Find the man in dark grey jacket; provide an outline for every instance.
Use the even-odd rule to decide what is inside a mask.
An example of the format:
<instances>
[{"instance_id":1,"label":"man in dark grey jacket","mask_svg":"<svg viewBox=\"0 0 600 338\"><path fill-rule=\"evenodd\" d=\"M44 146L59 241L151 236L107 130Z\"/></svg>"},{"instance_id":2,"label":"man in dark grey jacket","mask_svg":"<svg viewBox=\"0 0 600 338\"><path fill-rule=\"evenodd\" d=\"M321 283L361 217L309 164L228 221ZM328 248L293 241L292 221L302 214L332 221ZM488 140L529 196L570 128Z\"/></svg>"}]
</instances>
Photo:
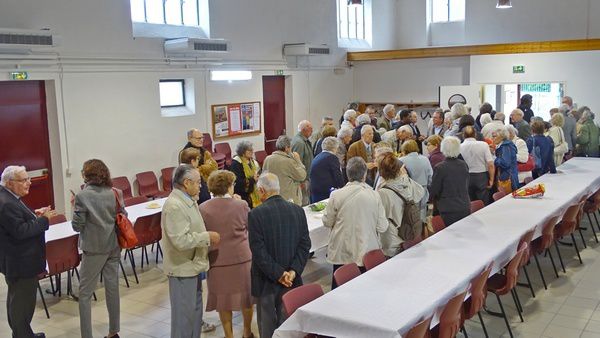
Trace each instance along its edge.
<instances>
[{"instance_id":1,"label":"man in dark grey jacket","mask_svg":"<svg viewBox=\"0 0 600 338\"><path fill-rule=\"evenodd\" d=\"M562 104L559 108L559 113L563 114L564 118L564 123L562 129L563 129L563 133L568 144L569 152L573 153L576 142L577 137L576 132L576 125L577 121L573 117L568 114L570 109L568 105Z\"/></svg>"}]
</instances>

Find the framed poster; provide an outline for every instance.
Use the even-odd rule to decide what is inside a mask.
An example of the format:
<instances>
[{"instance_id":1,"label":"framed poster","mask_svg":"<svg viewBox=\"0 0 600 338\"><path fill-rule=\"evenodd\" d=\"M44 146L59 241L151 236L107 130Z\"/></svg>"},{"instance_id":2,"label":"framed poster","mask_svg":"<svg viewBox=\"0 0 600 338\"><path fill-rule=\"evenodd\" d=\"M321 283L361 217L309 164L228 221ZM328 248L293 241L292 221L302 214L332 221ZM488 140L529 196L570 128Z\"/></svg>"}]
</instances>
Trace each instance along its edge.
<instances>
[{"instance_id":1,"label":"framed poster","mask_svg":"<svg viewBox=\"0 0 600 338\"><path fill-rule=\"evenodd\" d=\"M251 135L256 135L261 133L261 102L242 102L244 103L220 104L211 106L211 113L214 139L219 139Z\"/></svg>"}]
</instances>

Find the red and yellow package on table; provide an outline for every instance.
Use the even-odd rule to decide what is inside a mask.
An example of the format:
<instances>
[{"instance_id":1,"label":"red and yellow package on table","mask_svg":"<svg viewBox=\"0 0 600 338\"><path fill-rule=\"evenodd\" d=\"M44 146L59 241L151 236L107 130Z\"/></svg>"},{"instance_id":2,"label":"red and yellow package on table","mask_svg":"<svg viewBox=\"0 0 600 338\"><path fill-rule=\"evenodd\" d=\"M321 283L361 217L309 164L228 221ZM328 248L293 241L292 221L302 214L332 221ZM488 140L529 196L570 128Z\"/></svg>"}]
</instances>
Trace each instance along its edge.
<instances>
[{"instance_id":1,"label":"red and yellow package on table","mask_svg":"<svg viewBox=\"0 0 600 338\"><path fill-rule=\"evenodd\" d=\"M513 197L516 198L541 198L544 194L546 189L544 184L537 184L530 187L524 187L516 190L512 192Z\"/></svg>"}]
</instances>

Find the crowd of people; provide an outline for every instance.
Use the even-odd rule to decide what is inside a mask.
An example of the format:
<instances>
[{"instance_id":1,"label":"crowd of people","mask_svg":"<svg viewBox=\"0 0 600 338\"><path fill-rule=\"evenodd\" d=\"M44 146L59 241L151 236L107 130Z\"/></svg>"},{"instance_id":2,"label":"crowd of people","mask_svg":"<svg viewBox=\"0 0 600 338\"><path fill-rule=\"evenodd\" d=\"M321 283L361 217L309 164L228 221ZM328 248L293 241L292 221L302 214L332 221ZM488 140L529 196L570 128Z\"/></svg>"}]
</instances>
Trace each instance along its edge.
<instances>
[{"instance_id":1,"label":"crowd of people","mask_svg":"<svg viewBox=\"0 0 600 338\"><path fill-rule=\"evenodd\" d=\"M173 190L164 204L161 217L163 269L167 277L171 306L171 337L199 337L201 333L215 328L203 321L202 279L207 279L208 293L206 311L218 311L226 338L233 337L232 311L242 311L244 337L254 337L251 326L255 304L260 337L269 337L285 319L280 298L287 290L302 284L301 276L309 256L311 245L304 205L328 199L322 220L324 226L331 229L326 259L336 269L347 263L355 263L364 271L362 258L369 250L380 249L390 258L426 235L426 225L431 215L440 215L447 227L470 214L470 202L478 199L488 205L495 190L508 193L522 185L525 179L556 172L556 167L573 156L599 157L600 130L594 122L594 115L588 107L574 108L571 97L564 97L561 106L551 111L550 122L535 116L530 95L523 95L520 106L509 114L510 121L505 125L505 115L484 102L477 117L473 117L465 105L456 102L449 111L435 110L424 133L418 128L418 113L389 104L382 109L381 117L371 105L361 114L352 109L345 110L338 130L332 117L324 118L319 129L314 132L310 121L300 121L296 135L278 137L275 152L266 157L261 167L254 157L253 143L245 141L238 142L230 167L220 171L209 149L203 149L203 134L195 128L187 133L188 142L179 153L179 165L174 171ZM82 170L84 186L72 199L72 228L78 233L82 253L79 301L81 337L92 337L91 298L101 274L104 281L109 322L108 337L118 337L120 329L118 267L121 252L115 228L117 213L126 213L122 193L113 187L108 167L99 159L85 161ZM8 287L7 308L9 323L15 337L44 337L33 333L30 324L33 315L38 274L45 270L44 234L56 212L49 207L31 211L20 199L29 193L31 182L24 167L8 166L2 173L0 187L0 270L5 276Z\"/></svg>"}]
</instances>

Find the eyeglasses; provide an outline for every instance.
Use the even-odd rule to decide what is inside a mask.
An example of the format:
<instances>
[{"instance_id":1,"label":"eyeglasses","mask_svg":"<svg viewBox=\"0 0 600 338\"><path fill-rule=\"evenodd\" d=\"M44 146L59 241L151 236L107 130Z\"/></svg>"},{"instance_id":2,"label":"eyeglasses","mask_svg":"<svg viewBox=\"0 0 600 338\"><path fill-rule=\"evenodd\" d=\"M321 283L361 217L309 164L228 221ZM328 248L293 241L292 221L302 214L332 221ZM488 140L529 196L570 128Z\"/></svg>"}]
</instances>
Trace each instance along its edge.
<instances>
[{"instance_id":1,"label":"eyeglasses","mask_svg":"<svg viewBox=\"0 0 600 338\"><path fill-rule=\"evenodd\" d=\"M27 177L29 178L17 179L11 179L11 181L15 181L20 183L31 182L31 178Z\"/></svg>"},{"instance_id":2,"label":"eyeglasses","mask_svg":"<svg viewBox=\"0 0 600 338\"><path fill-rule=\"evenodd\" d=\"M191 137L191 139L195 139L200 140L204 138L203 136L198 136L200 137Z\"/></svg>"}]
</instances>

